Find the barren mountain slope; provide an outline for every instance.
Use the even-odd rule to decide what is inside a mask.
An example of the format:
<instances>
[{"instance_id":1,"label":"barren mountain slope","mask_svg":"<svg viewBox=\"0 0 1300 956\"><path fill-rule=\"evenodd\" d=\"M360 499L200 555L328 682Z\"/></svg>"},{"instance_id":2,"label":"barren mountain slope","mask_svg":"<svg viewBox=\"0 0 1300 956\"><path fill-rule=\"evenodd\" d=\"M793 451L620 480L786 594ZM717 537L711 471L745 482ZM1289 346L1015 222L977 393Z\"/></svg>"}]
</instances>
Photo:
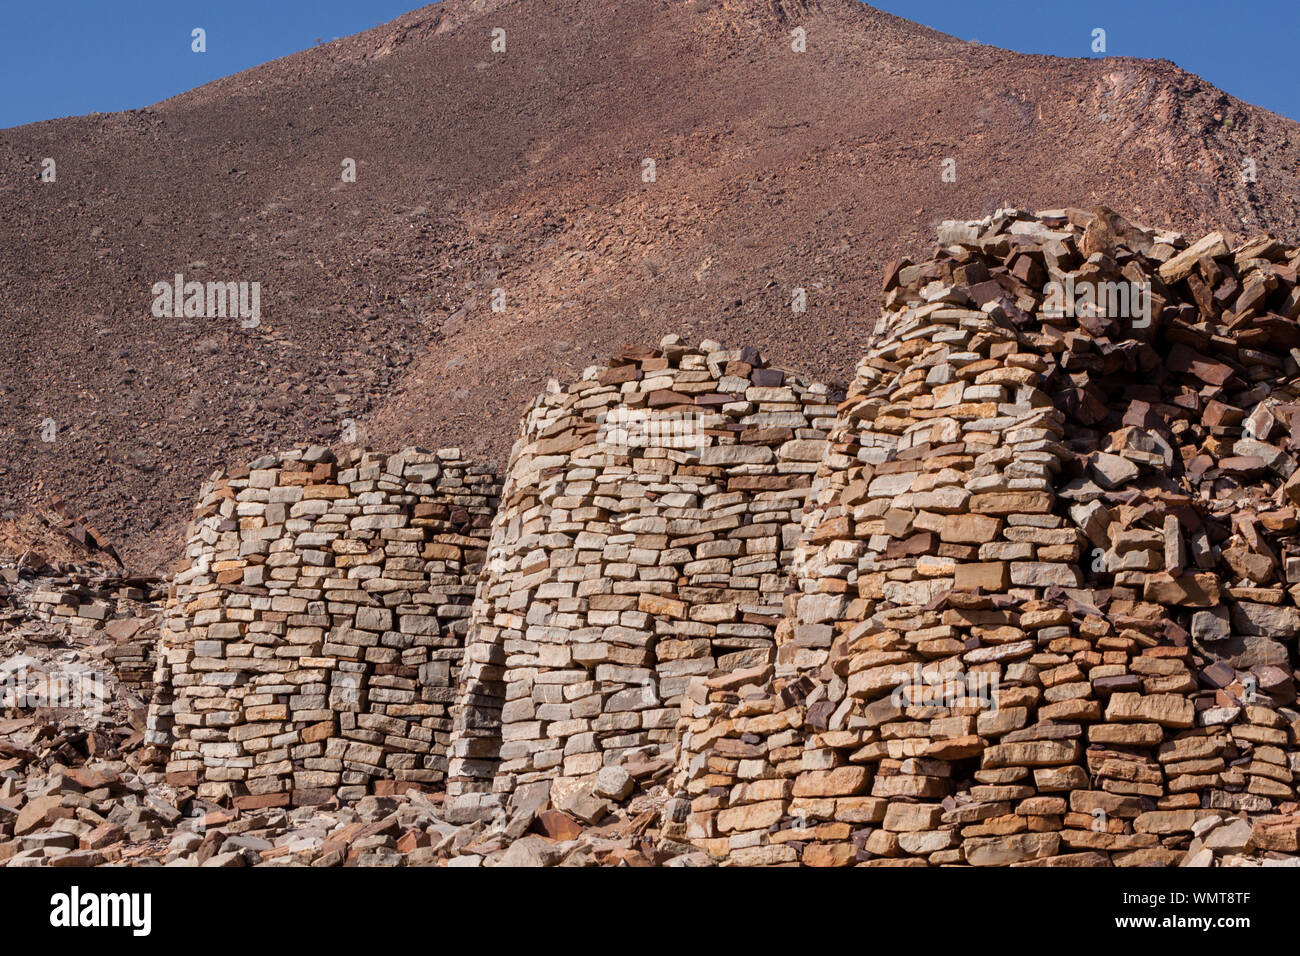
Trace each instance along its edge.
<instances>
[{"instance_id":1,"label":"barren mountain slope","mask_svg":"<svg viewBox=\"0 0 1300 956\"><path fill-rule=\"evenodd\" d=\"M846 0L563 0L447 0L371 31L279 60L139 111L52 121L0 132L0 518L58 492L116 542L129 563L148 568L169 557L198 482L218 464L305 439L340 442L351 419L373 446L460 444L473 454L505 459L522 408L549 377L569 378L626 340L649 341L668 331L761 347L779 362L833 381L847 379L877 312L881 267L896 255L925 253L937 220L977 216L1002 205L1045 207L1106 203L1133 220L1179 228L1300 237L1300 126L1236 100L1166 62L1038 58L965 43ZM180 272L188 279L261 282L263 317L255 330L229 318L153 318L151 286ZM40 182L42 158L57 159L57 183ZM343 158L357 160L357 182L339 181ZM807 312L790 311L793 289L807 290ZM806 30L807 52L791 50L794 27ZM493 29L505 29L506 52L491 51ZM1244 159L1254 159L1259 181L1243 182ZM955 183L940 178L946 158L955 160ZM41 440L44 420L57 423L54 442ZM643 180L643 159L655 160L654 182Z\"/></svg>"}]
</instances>

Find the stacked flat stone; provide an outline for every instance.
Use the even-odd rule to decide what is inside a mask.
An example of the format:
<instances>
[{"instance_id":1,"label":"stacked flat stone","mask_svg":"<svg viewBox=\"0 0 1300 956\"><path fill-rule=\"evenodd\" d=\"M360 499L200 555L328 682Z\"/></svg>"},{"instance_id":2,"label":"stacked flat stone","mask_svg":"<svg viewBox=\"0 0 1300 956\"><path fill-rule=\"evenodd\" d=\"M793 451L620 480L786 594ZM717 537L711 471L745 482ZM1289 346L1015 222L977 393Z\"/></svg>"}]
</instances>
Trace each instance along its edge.
<instances>
[{"instance_id":1,"label":"stacked flat stone","mask_svg":"<svg viewBox=\"0 0 1300 956\"><path fill-rule=\"evenodd\" d=\"M465 462L456 448L431 452L409 449L396 454L352 453L337 458L326 448L316 446L263 457L243 467L215 474L203 487L182 570L175 575L163 628L158 683L150 714L150 743L167 750L166 779L207 799L231 800L241 808L312 804L416 786L430 788L443 782L453 689L500 482L488 467Z\"/></svg>"},{"instance_id":2,"label":"stacked flat stone","mask_svg":"<svg viewBox=\"0 0 1300 956\"><path fill-rule=\"evenodd\" d=\"M824 386L767 365L755 349L725 349L712 341L693 348L671 335L656 348L626 347L608 367L587 369L580 381L563 389L553 382L527 413L511 459L466 653L450 760L449 790L469 812L490 810L509 794L532 804L549 797L560 806L605 767L625 767L641 779L671 762L680 702L691 677L770 662L805 497L823 453L837 398ZM597 818L599 801L581 814Z\"/></svg>"},{"instance_id":3,"label":"stacked flat stone","mask_svg":"<svg viewBox=\"0 0 1300 956\"><path fill-rule=\"evenodd\" d=\"M1296 834L1267 828L1294 811L1299 726L1292 659L1300 618L1300 542L1296 537L1298 398L1296 251L1266 238L1230 249L1217 233L1196 243L1133 226L1103 209L1030 215L1008 210L980 222L944 224L934 260L890 267L878 345L862 361L810 496L773 677L716 674L692 687L684 701L676 786L691 810L674 829L726 862L822 865L1173 865L1214 859L1201 838L1234 814L1259 822L1261 848L1281 850ZM1146 283L1151 309L1061 311L1049 291Z\"/></svg>"}]
</instances>

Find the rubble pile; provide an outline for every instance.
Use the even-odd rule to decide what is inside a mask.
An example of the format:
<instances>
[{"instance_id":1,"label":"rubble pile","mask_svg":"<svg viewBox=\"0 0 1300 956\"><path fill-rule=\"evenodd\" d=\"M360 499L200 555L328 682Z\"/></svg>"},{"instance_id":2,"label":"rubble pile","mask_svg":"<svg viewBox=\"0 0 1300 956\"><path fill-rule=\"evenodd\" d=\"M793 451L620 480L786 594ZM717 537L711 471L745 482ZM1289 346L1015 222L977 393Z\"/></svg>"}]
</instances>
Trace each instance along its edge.
<instances>
[{"instance_id":1,"label":"rubble pile","mask_svg":"<svg viewBox=\"0 0 1300 956\"><path fill-rule=\"evenodd\" d=\"M89 866L122 860L133 843L139 845L158 839L182 817L175 808L152 793L129 760L137 761L144 734L137 730L109 725L87 726L82 719L48 719L30 715L0 718L0 866Z\"/></svg>"},{"instance_id":2,"label":"rubble pile","mask_svg":"<svg viewBox=\"0 0 1300 956\"><path fill-rule=\"evenodd\" d=\"M150 743L166 753L166 780L174 786L194 788L200 799L229 801L243 809L311 804L443 783L451 706L474 590L500 485L489 467L463 461L457 449L335 455L317 445L262 458L211 478L202 491L182 570L175 575L162 631L158 686L150 713Z\"/></svg>"},{"instance_id":3,"label":"rubble pile","mask_svg":"<svg viewBox=\"0 0 1300 956\"><path fill-rule=\"evenodd\" d=\"M30 618L53 626L52 633L60 633L67 643L78 645L104 645L103 657L110 662L119 682L146 702L152 696L159 611L165 592L162 579L92 568L75 568L68 574L44 578L41 589L30 594ZM51 628L40 628L49 635Z\"/></svg>"},{"instance_id":4,"label":"rubble pile","mask_svg":"<svg viewBox=\"0 0 1300 956\"><path fill-rule=\"evenodd\" d=\"M886 309L831 435L831 446L810 497L773 672L713 676L690 689L683 705L682 750L675 781L692 809L672 830L731 863L834 865L1204 865L1213 820L1270 820L1249 826L1259 855L1294 853L1300 711L1295 708L1294 645L1300 622L1300 542L1296 536L1300 404L1298 252L1269 239L1230 248L1217 233L1196 242L1139 228L1104 209L1029 215L1008 210L976 223L945 223L933 261L892 265L885 279Z\"/></svg>"},{"instance_id":5,"label":"rubble pile","mask_svg":"<svg viewBox=\"0 0 1300 956\"><path fill-rule=\"evenodd\" d=\"M142 734L124 729L89 730L72 722L26 717L0 719L0 867L164 866L221 868L255 866L368 867L375 866L593 866L708 865L708 858L688 845L658 840L655 826L664 797L662 786L636 798L594 827L547 807L522 809L508 817L459 825L447 822L440 795L411 790L391 795L368 795L352 801L309 806L239 809L196 798L193 789L171 787L143 766Z\"/></svg>"},{"instance_id":6,"label":"rubble pile","mask_svg":"<svg viewBox=\"0 0 1300 956\"><path fill-rule=\"evenodd\" d=\"M695 348L670 335L656 347L625 347L608 367L593 367L568 388L553 383L526 414L512 455L479 591L461 681L449 766L449 793L466 816L491 812L512 794L512 805L536 805L547 799L593 823L637 786L665 775L671 764L681 697L693 676L769 662L805 496L824 451L838 395L793 373L768 366L755 349L728 349L707 340Z\"/></svg>"},{"instance_id":7,"label":"rubble pile","mask_svg":"<svg viewBox=\"0 0 1300 956\"><path fill-rule=\"evenodd\" d=\"M87 713L100 710L105 720L142 721L145 704L152 694L156 643L164 590L161 579L91 565L50 562L30 552L18 558L0 561L0 710L38 710Z\"/></svg>"}]
</instances>

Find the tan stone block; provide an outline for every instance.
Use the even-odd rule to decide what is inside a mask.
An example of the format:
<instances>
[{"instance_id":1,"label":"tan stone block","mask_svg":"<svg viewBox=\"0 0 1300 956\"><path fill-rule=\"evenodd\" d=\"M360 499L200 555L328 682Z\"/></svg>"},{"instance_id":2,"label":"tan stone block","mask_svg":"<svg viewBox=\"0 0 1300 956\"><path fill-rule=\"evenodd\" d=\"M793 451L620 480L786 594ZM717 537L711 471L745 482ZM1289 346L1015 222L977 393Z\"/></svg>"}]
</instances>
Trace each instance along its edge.
<instances>
[{"instance_id":1,"label":"tan stone block","mask_svg":"<svg viewBox=\"0 0 1300 956\"><path fill-rule=\"evenodd\" d=\"M794 797L850 796L860 793L869 783L871 774L869 768L861 766L847 766L825 771L811 771L802 774L795 780Z\"/></svg>"},{"instance_id":2,"label":"tan stone block","mask_svg":"<svg viewBox=\"0 0 1300 956\"><path fill-rule=\"evenodd\" d=\"M954 589L965 591L980 589L995 592L1007 590L1010 584L1010 575L1008 563L1002 562L985 562L983 563L963 563L956 566L954 573Z\"/></svg>"}]
</instances>

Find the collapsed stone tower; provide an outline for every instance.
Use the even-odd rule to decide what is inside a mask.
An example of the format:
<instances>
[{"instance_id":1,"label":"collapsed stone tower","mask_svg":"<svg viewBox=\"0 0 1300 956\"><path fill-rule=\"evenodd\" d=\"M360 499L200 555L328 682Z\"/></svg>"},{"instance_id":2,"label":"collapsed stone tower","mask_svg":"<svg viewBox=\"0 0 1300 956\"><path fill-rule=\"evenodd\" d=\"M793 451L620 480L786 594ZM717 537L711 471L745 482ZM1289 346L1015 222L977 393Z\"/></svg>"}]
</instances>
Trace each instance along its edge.
<instances>
[{"instance_id":1,"label":"collapsed stone tower","mask_svg":"<svg viewBox=\"0 0 1300 956\"><path fill-rule=\"evenodd\" d=\"M1198 843L1208 817L1250 816L1257 848L1294 849L1295 827L1270 830L1271 813L1293 808L1300 713L1293 707L1300 541L1296 539L1300 421L1298 252L1268 239L1230 249L1217 233L1189 246L1178 236L1142 230L1101 209L1029 215L1009 211L979 222L945 224L934 261L890 267L878 342L860 365L809 497L777 667L699 681L686 694L676 786L691 801L677 832L728 862L830 865L1150 865L1213 854Z\"/></svg>"},{"instance_id":2,"label":"collapsed stone tower","mask_svg":"<svg viewBox=\"0 0 1300 956\"><path fill-rule=\"evenodd\" d=\"M465 462L454 448L431 453L410 449L388 457L369 453L337 458L325 448L313 447L263 457L244 467L216 473L203 487L186 551L187 566L175 576L162 633L159 670L150 717L150 742L167 750L167 779L210 799L233 799L238 807L298 805L444 781L453 689L499 484L489 468Z\"/></svg>"}]
</instances>

